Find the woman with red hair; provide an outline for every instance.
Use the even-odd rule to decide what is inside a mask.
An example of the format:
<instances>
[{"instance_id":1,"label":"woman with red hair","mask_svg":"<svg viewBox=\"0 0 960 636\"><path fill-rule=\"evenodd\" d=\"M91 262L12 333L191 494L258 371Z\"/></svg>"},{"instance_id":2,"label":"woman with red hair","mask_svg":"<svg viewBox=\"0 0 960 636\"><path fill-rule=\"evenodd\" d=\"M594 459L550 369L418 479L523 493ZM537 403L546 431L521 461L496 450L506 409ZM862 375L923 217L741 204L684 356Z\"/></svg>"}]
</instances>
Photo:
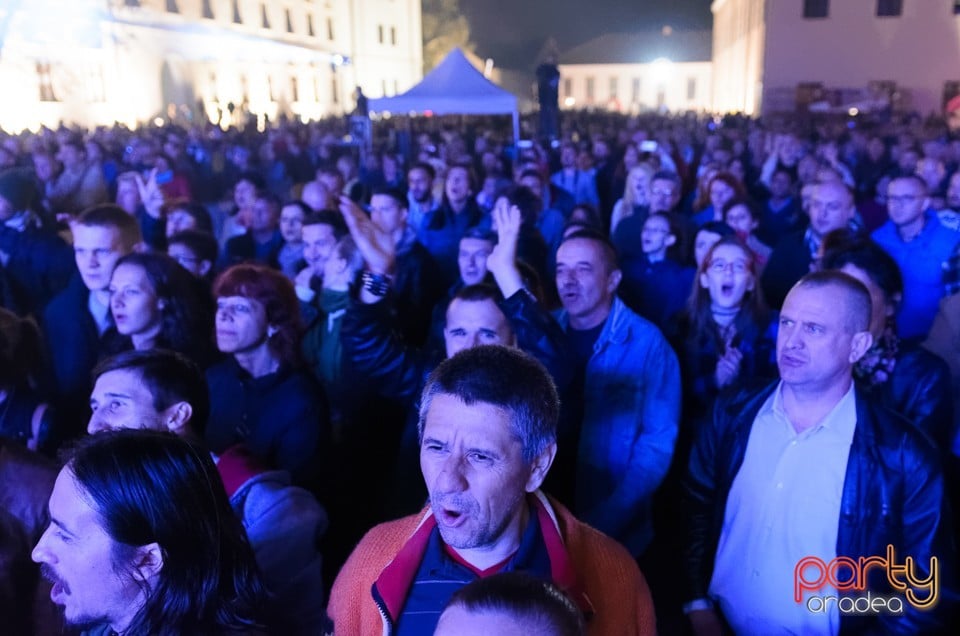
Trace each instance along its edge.
<instances>
[{"instance_id":1,"label":"woman with red hair","mask_svg":"<svg viewBox=\"0 0 960 636\"><path fill-rule=\"evenodd\" d=\"M259 265L241 264L224 271L214 283L213 293L217 303L215 329L217 347L229 358L207 370L211 406L210 417L206 430L206 440L213 452L218 453L237 443L244 443L255 457L268 465L290 471L301 484L308 480L328 422L327 406L320 386L300 367L299 342L302 331L298 302L292 283L279 272Z\"/></svg>"}]
</instances>

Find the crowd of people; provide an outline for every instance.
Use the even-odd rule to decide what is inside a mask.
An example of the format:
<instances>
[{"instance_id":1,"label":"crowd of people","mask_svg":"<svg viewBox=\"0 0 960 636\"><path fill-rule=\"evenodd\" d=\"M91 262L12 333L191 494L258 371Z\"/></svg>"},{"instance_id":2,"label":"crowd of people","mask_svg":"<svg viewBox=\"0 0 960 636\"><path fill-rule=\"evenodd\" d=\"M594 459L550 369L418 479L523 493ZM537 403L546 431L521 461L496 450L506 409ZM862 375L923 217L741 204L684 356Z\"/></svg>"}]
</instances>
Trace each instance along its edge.
<instances>
[{"instance_id":1,"label":"crowd of people","mask_svg":"<svg viewBox=\"0 0 960 636\"><path fill-rule=\"evenodd\" d=\"M511 145L491 122L427 121L417 133L384 122L372 150L345 143L341 122L279 123L263 132L209 126L49 130L0 137L0 553L0 611L17 633L59 633L63 619L94 634L466 634L550 624L550 634L946 633L958 606L953 515L960 501L960 141L937 119L766 119L578 114L565 119L562 139ZM819 611L794 593L804 558L889 559L887 546L936 587L891 612L846 612L841 601ZM815 598L903 592L876 570L865 587L844 586L845 574L826 579Z\"/></svg>"}]
</instances>

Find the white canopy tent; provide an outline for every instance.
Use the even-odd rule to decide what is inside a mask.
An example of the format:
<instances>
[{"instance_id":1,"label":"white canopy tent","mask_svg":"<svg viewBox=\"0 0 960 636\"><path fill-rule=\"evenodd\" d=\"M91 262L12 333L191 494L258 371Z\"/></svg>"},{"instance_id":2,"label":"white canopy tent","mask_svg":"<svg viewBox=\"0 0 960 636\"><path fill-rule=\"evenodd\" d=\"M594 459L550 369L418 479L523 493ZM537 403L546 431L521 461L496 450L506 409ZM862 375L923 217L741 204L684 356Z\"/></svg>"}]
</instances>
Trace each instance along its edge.
<instances>
[{"instance_id":1,"label":"white canopy tent","mask_svg":"<svg viewBox=\"0 0 960 636\"><path fill-rule=\"evenodd\" d=\"M513 94L490 81L472 65L460 49L455 48L415 86L400 95L369 100L369 110L376 112L389 112L393 114L426 113L437 115L450 115L511 114L515 144L519 139L519 121L518 100Z\"/></svg>"}]
</instances>

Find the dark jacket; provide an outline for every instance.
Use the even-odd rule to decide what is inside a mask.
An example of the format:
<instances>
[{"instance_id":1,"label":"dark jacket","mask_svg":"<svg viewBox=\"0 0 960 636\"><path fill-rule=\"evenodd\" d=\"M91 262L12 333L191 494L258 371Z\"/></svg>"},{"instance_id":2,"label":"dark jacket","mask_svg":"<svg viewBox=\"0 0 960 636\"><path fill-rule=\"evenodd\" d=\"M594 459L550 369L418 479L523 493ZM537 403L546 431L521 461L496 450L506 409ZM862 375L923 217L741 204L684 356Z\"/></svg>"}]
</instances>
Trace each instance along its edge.
<instances>
[{"instance_id":1,"label":"dark jacket","mask_svg":"<svg viewBox=\"0 0 960 636\"><path fill-rule=\"evenodd\" d=\"M949 453L953 442L953 410L955 406L952 401L949 368L941 358L916 345L910 345L901 341L893 372L888 381L874 387L867 393L882 405L898 413L928 435L943 454Z\"/></svg>"},{"instance_id":2,"label":"dark jacket","mask_svg":"<svg viewBox=\"0 0 960 636\"><path fill-rule=\"evenodd\" d=\"M761 276L761 288L768 306L772 309L779 310L788 292L796 282L810 271L812 256L805 238L805 231L797 231L783 237L773 250Z\"/></svg>"},{"instance_id":3,"label":"dark jacket","mask_svg":"<svg viewBox=\"0 0 960 636\"><path fill-rule=\"evenodd\" d=\"M88 403L92 386L90 374L93 368L104 352L103 341L88 307L90 292L77 272L66 288L55 297L43 310L40 323L43 332L52 369L49 385L54 396L52 402L73 428L85 424L89 416Z\"/></svg>"},{"instance_id":4,"label":"dark jacket","mask_svg":"<svg viewBox=\"0 0 960 636\"><path fill-rule=\"evenodd\" d=\"M885 556L888 544L894 546L897 555L912 556L922 578L929 575L930 556L939 558L941 601L932 611L919 611L905 601L903 615L856 616L841 615L841 634L898 634L935 633L945 627L956 605L955 559L944 495L944 481L937 452L923 435L902 418L869 400L860 390L855 391L857 422L846 468L837 539L837 555L852 557ZM706 598L731 485L741 466L755 417L777 383L758 389L743 389L719 398L711 421L701 428L693 449L684 485L684 508L687 514L688 539L684 556L688 599ZM873 568L868 589L875 594L891 593L882 568Z\"/></svg>"},{"instance_id":5,"label":"dark jacket","mask_svg":"<svg viewBox=\"0 0 960 636\"><path fill-rule=\"evenodd\" d=\"M207 377L210 399L210 414L205 434L207 443L213 452L218 453L242 442L255 457L269 467L283 469L291 473L298 484L308 483L316 476L312 471L323 441L327 437L328 421L326 403L322 389L307 373L282 367L278 371L259 378L252 377L231 357L207 370Z\"/></svg>"},{"instance_id":6,"label":"dark jacket","mask_svg":"<svg viewBox=\"0 0 960 636\"><path fill-rule=\"evenodd\" d=\"M24 314L39 310L67 285L76 270L73 249L54 232L40 229L28 228L21 232L0 223L0 251L9 257L5 266L18 312Z\"/></svg>"},{"instance_id":7,"label":"dark jacket","mask_svg":"<svg viewBox=\"0 0 960 636\"><path fill-rule=\"evenodd\" d=\"M395 276L392 283L392 290L396 297L397 327L409 342L419 345L425 342L428 334L431 310L443 294L445 286L437 264L426 248L417 241L415 232L409 229L397 249Z\"/></svg>"},{"instance_id":8,"label":"dark jacket","mask_svg":"<svg viewBox=\"0 0 960 636\"><path fill-rule=\"evenodd\" d=\"M235 264L246 262L257 262L275 268L279 268L277 257L283 245L283 240L279 231L275 231L270 240L264 244L257 244L249 231L243 234L230 238L226 243L218 269L222 271Z\"/></svg>"},{"instance_id":9,"label":"dark jacket","mask_svg":"<svg viewBox=\"0 0 960 636\"><path fill-rule=\"evenodd\" d=\"M0 439L0 615L3 619L2 632L12 634L60 634L64 624L56 607L49 601L50 583L39 577L39 566L31 562L30 554L49 522L47 503L58 473L57 467L51 462L6 440Z\"/></svg>"}]
</instances>

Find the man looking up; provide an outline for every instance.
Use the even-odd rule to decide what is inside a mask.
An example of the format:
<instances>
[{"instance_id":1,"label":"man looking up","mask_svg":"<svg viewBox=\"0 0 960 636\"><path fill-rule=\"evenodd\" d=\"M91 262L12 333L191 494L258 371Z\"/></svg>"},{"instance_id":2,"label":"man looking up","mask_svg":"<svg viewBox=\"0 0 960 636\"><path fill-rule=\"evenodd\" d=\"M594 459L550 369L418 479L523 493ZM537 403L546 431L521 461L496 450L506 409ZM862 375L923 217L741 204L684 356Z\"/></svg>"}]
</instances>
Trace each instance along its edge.
<instances>
[{"instance_id":1,"label":"man looking up","mask_svg":"<svg viewBox=\"0 0 960 636\"><path fill-rule=\"evenodd\" d=\"M552 582L573 599L580 611L591 612L590 634L652 634L655 629L647 585L629 554L609 538L586 527L561 506L538 491L555 457L559 401L549 374L539 363L517 350L500 346L469 347L442 363L429 378L422 394L419 419L420 463L430 502L421 513L375 527L356 548L334 583L328 611L337 634L432 634L447 599L469 582L502 571L521 571Z\"/></svg>"}]
</instances>

